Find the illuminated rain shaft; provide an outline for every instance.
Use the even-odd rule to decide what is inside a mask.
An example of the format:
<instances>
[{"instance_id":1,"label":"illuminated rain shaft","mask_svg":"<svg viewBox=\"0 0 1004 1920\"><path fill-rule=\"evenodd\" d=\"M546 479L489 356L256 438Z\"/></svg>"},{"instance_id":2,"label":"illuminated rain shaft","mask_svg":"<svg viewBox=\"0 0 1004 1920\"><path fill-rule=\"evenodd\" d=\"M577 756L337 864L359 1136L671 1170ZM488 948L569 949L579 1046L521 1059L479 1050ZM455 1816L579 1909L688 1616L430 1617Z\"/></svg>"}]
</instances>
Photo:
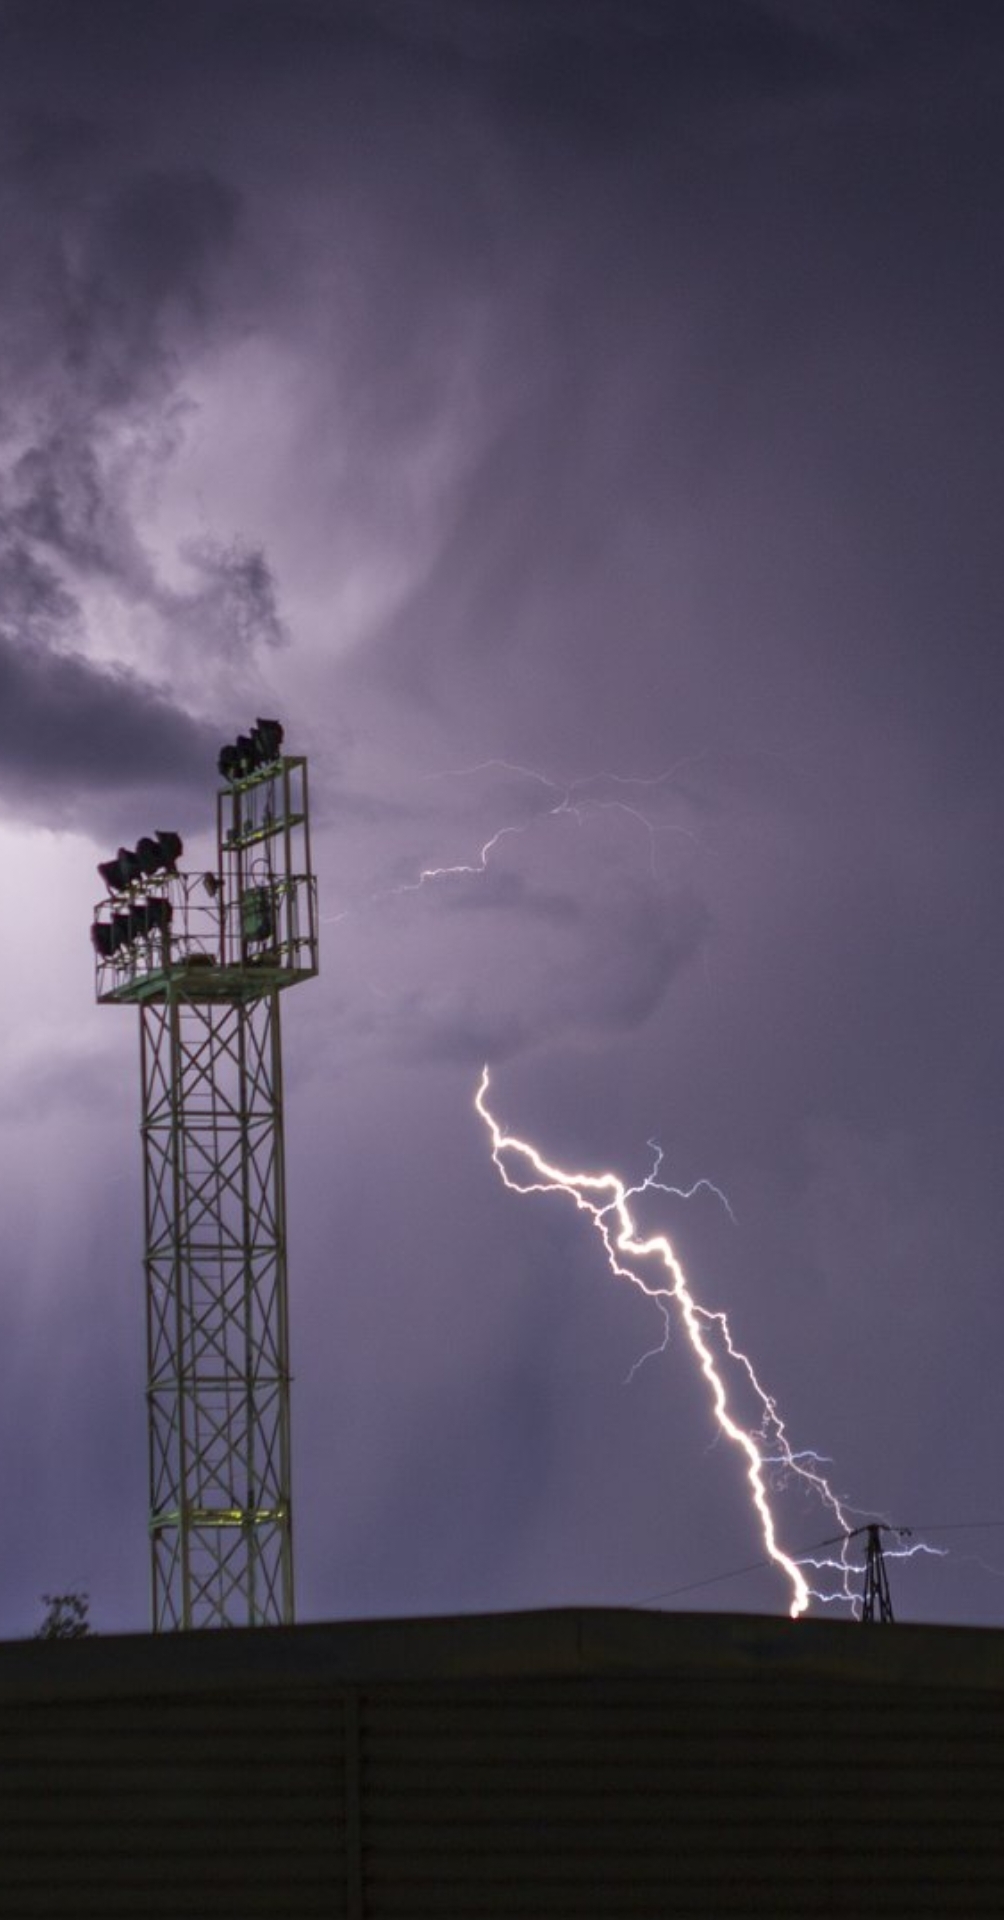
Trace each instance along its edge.
<instances>
[{"instance_id":1,"label":"illuminated rain shaft","mask_svg":"<svg viewBox=\"0 0 1004 1920\"><path fill-rule=\"evenodd\" d=\"M852 1532L847 1512L815 1465L805 1464L816 1456L792 1451L773 1398L761 1387L749 1358L734 1346L725 1313L704 1308L695 1298L681 1265L666 1235L641 1236L629 1203L640 1193L661 1187L653 1171L643 1182L630 1187L614 1172L570 1172L548 1162L531 1143L505 1132L488 1105L489 1069L484 1067L474 1104L491 1137L493 1158L504 1184L516 1193L564 1193L590 1218L600 1234L611 1272L656 1302L665 1317L667 1338L672 1310L678 1314L707 1385L718 1430L743 1456L746 1478L768 1559L784 1574L791 1591L789 1612L793 1619L805 1613L812 1597L855 1604L848 1582L852 1569L843 1554L839 1563L826 1562L842 1575L838 1594L818 1594L810 1587L799 1561L781 1546L772 1506L770 1480L779 1471L804 1485L832 1515L843 1537ZM729 1391L707 1335L716 1328L730 1362L742 1372L763 1412L759 1426L744 1428L731 1408ZM654 1283L634 1263L659 1262L667 1278ZM514 1163L528 1170L528 1177L518 1177L508 1169Z\"/></svg>"}]
</instances>

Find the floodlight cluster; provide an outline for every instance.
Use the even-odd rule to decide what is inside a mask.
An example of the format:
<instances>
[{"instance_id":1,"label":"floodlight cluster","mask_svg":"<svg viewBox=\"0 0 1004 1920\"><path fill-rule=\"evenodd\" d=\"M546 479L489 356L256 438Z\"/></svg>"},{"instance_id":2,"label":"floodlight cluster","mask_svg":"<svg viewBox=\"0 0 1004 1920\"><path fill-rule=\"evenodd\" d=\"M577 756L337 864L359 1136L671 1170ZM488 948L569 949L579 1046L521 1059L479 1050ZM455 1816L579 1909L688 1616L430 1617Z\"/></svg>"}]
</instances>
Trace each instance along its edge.
<instances>
[{"instance_id":1,"label":"floodlight cluster","mask_svg":"<svg viewBox=\"0 0 1004 1920\"><path fill-rule=\"evenodd\" d=\"M240 734L234 742L223 745L218 757L218 770L222 778L232 783L245 779L271 765L279 758L285 731L279 721L259 717L249 734Z\"/></svg>"},{"instance_id":2,"label":"floodlight cluster","mask_svg":"<svg viewBox=\"0 0 1004 1920\"><path fill-rule=\"evenodd\" d=\"M161 893L148 892L149 882L174 876L183 848L181 836L172 830L157 830L155 834L142 837L132 850L121 846L113 859L98 863L98 873L109 894L119 897L116 909L108 920L96 920L91 927L91 942L100 960L110 960L139 941L155 936L164 939L169 933L173 911L170 900Z\"/></svg>"},{"instance_id":3,"label":"floodlight cluster","mask_svg":"<svg viewBox=\"0 0 1004 1920\"><path fill-rule=\"evenodd\" d=\"M132 947L138 939L146 939L155 934L163 938L169 933L173 910L169 900L161 896L151 896L131 903L120 911L116 911L108 922L95 921L91 928L92 943L100 959L105 960L112 959L124 949Z\"/></svg>"},{"instance_id":4,"label":"floodlight cluster","mask_svg":"<svg viewBox=\"0 0 1004 1920\"><path fill-rule=\"evenodd\" d=\"M134 849L119 848L115 858L98 864L98 873L110 893L125 893L136 884L161 873L174 874L183 849L181 837L174 831L158 830L155 835L141 838Z\"/></svg>"}]
</instances>

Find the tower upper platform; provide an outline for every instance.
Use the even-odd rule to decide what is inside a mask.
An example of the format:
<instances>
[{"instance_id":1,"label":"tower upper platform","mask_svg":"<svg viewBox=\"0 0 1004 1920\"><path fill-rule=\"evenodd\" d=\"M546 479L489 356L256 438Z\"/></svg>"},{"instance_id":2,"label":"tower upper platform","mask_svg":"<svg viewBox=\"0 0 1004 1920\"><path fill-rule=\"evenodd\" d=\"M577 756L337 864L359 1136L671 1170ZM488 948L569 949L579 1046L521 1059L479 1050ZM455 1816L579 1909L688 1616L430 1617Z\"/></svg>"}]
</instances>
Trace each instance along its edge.
<instances>
[{"instance_id":1,"label":"tower upper platform","mask_svg":"<svg viewBox=\"0 0 1004 1920\"><path fill-rule=\"evenodd\" d=\"M202 873L179 871L174 864L153 874L142 872L132 855L106 864L117 882L95 908L92 936L96 960L96 997L100 1003L144 1003L174 995L196 1000L249 1000L313 977L318 969L318 926L316 882L311 870L306 761L303 756L282 756L242 778L230 779L217 795L217 850L215 867Z\"/></svg>"}]
</instances>

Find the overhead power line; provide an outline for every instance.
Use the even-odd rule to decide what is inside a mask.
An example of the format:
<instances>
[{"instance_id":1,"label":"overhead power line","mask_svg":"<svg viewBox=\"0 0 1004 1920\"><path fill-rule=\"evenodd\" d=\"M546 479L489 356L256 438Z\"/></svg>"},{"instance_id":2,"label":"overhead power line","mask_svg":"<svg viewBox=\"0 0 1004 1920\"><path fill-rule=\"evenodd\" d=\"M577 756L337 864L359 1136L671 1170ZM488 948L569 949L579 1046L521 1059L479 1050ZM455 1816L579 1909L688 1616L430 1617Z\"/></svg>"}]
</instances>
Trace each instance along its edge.
<instances>
[{"instance_id":1,"label":"overhead power line","mask_svg":"<svg viewBox=\"0 0 1004 1920\"><path fill-rule=\"evenodd\" d=\"M949 1531L975 1531L1004 1529L1004 1518L1000 1519L917 1525L906 1527L894 1527L886 1523L867 1523L846 1533L827 1537L791 1556L797 1561L807 1558L815 1552L867 1533L870 1525L878 1524L902 1536L908 1536ZM769 1567L773 1564L766 1556L754 1562L638 1598L633 1604L641 1606L699 1591Z\"/></svg>"}]
</instances>

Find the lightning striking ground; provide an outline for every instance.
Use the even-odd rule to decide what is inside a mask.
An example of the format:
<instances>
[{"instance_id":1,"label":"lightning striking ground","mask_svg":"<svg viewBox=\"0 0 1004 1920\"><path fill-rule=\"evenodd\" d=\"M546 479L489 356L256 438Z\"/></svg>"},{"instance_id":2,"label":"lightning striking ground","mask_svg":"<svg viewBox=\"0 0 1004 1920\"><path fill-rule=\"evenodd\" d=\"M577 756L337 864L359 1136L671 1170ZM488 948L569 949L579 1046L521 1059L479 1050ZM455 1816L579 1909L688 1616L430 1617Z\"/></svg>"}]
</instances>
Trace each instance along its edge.
<instances>
[{"instance_id":1,"label":"lightning striking ground","mask_svg":"<svg viewBox=\"0 0 1004 1920\"><path fill-rule=\"evenodd\" d=\"M646 1179L630 1186L615 1171L571 1172L549 1162L533 1144L505 1131L489 1106L490 1073L484 1067L473 1103L491 1138L493 1160L506 1187L519 1194L562 1193L590 1218L600 1237L611 1273L655 1302L664 1319L666 1344L674 1315L680 1320L707 1387L718 1432L740 1453L767 1560L779 1569L789 1586L791 1618L805 1614L812 1599L856 1606L849 1580L857 1570L846 1552L855 1530L850 1510L820 1470L823 1460L812 1452L792 1449L774 1398L761 1386L750 1359L734 1343L725 1313L700 1304L667 1235L641 1235L631 1204L640 1194L661 1188L658 1159ZM834 1519L842 1545L839 1558L816 1562L790 1552L781 1544L773 1500L779 1478L802 1485ZM729 1384L735 1375L751 1392L760 1416L755 1426L745 1426L733 1406L737 1396ZM819 1591L811 1585L804 1569L809 1564L816 1571L832 1571L840 1580L836 1589Z\"/></svg>"},{"instance_id":2,"label":"lightning striking ground","mask_svg":"<svg viewBox=\"0 0 1004 1920\"><path fill-rule=\"evenodd\" d=\"M489 1070L485 1067L475 1098L475 1108L491 1136L493 1158L505 1185L516 1193L561 1192L590 1217L599 1234L612 1275L631 1284L654 1304L662 1319L662 1338L634 1362L627 1377L631 1380L643 1364L666 1351L675 1319L679 1319L709 1392L717 1433L739 1452L765 1550L764 1565L775 1565L789 1584L791 1617L803 1615L812 1601L858 1610L860 1600L851 1583L864 1570L850 1555L861 1512L835 1492L823 1469L830 1461L809 1449L793 1449L774 1397L762 1387L749 1357L734 1343L726 1314L698 1301L667 1235L642 1235L629 1203L644 1193L661 1193L686 1200L702 1189L712 1193L734 1220L729 1199L711 1180L701 1179L685 1190L660 1180L663 1150L651 1140L652 1164L645 1178L629 1186L616 1172L570 1172L550 1164L531 1143L505 1132L488 1106ZM643 805L603 793L603 787L629 788L640 802L643 791L666 788L688 763L684 760L653 777L601 773L563 783L535 769L498 758L425 776L430 780L457 780L499 770L539 787L542 802L521 819L503 821L464 859L421 867L411 878L373 892L363 905L421 893L424 889L455 880L484 878L504 841L520 838L544 822L565 817L582 828L591 814L614 812L638 825L648 837L651 876L657 880L658 835L675 834L694 841L697 835L679 823L653 819ZM838 1528L839 1556L790 1551L782 1544L775 1506L792 1484L816 1498ZM918 1542L890 1551L890 1559L940 1551ZM735 1405L744 1392L759 1414L752 1424L744 1424ZM529 1166L532 1176L522 1181L510 1172L505 1160ZM829 1577L826 1585L811 1585L806 1572ZM350 906L333 918L342 921L354 910Z\"/></svg>"}]
</instances>

